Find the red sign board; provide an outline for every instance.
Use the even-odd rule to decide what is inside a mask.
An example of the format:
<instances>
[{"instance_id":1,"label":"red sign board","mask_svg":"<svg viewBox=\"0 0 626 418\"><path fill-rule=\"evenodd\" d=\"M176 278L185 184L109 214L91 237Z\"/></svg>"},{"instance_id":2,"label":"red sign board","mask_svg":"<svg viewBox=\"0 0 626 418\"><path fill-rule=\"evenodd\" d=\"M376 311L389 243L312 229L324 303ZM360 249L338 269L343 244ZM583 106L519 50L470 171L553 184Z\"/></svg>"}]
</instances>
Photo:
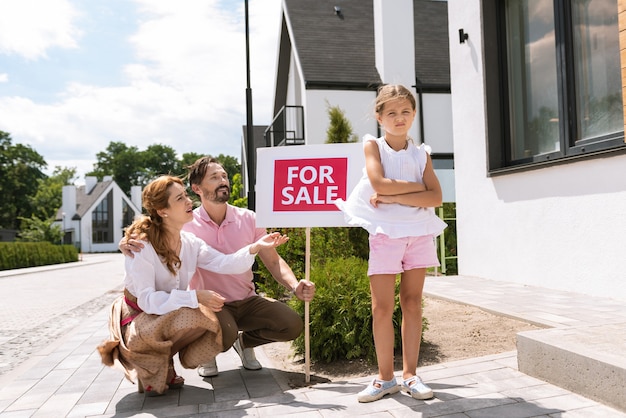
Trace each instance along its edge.
<instances>
[{"instance_id":1,"label":"red sign board","mask_svg":"<svg viewBox=\"0 0 626 418\"><path fill-rule=\"evenodd\" d=\"M339 211L334 202L337 198L347 199L347 177L348 157L338 158L288 159L274 161L274 186L273 211Z\"/></svg>"}]
</instances>

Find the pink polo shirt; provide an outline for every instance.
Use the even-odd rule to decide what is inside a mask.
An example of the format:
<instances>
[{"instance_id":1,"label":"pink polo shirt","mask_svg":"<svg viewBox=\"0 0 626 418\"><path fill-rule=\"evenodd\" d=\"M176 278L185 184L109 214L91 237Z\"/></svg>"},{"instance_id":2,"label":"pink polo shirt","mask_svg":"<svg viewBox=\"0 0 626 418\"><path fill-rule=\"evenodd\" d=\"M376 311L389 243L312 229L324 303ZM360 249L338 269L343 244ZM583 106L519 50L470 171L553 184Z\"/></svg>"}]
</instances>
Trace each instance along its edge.
<instances>
[{"instance_id":1,"label":"pink polo shirt","mask_svg":"<svg viewBox=\"0 0 626 418\"><path fill-rule=\"evenodd\" d=\"M226 217L219 227L208 215L205 209L201 206L193 211L193 220L183 226L183 230L190 232L205 241L208 245L221 252L227 254L233 253L245 246L255 242L267 233L265 228L256 228L255 212L227 204ZM227 303L248 298L255 295L252 270L248 269L245 273L237 274L221 274L198 268L189 283L189 289L212 290L223 296Z\"/></svg>"}]
</instances>

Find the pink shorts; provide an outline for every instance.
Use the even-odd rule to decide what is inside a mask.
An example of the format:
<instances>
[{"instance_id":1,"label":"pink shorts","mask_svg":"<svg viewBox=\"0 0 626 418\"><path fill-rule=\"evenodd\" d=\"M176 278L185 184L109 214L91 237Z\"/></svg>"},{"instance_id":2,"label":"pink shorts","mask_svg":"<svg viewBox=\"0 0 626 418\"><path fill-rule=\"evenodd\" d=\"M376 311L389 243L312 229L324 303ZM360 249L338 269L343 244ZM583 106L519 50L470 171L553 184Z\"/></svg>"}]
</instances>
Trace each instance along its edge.
<instances>
[{"instance_id":1,"label":"pink shorts","mask_svg":"<svg viewBox=\"0 0 626 418\"><path fill-rule=\"evenodd\" d=\"M368 276L379 274L398 274L404 271L420 268L436 267L440 265L437 255L435 241L433 236L408 237L393 239L384 234L369 235L369 245L370 249L369 256Z\"/></svg>"}]
</instances>

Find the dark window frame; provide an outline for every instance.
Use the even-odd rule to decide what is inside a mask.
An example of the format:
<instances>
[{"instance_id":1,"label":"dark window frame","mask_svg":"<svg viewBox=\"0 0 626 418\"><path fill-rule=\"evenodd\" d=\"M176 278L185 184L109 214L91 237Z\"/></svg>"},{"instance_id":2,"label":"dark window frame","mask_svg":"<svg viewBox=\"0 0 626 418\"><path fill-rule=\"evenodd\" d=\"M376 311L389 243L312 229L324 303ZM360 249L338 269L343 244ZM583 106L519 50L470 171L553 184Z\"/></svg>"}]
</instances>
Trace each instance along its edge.
<instances>
[{"instance_id":1,"label":"dark window frame","mask_svg":"<svg viewBox=\"0 0 626 418\"><path fill-rule=\"evenodd\" d=\"M104 197L93 211L92 214L92 243L96 244L113 243L113 191L109 191L109 193Z\"/></svg>"},{"instance_id":2,"label":"dark window frame","mask_svg":"<svg viewBox=\"0 0 626 418\"><path fill-rule=\"evenodd\" d=\"M504 0L484 0L482 4L483 22L483 37L485 56L484 76L485 84L487 146L487 175L495 175L541 168L552 165L572 162L581 159L594 158L617 154L626 153L623 129L618 135L608 135L576 143L572 138L576 138L576 115L573 109L563 109L565 102L571 106L572 101L567 97L575 97L573 82L566 83L567 79L573 79L573 54L566 48L572 48L571 19L564 17L572 15L568 1L555 0L555 24L557 28L559 93L561 98L559 106L564 116L560 123L561 151L533 156L523 160L511 161L509 149L510 139L508 115L508 94L506 66Z\"/></svg>"},{"instance_id":3,"label":"dark window frame","mask_svg":"<svg viewBox=\"0 0 626 418\"><path fill-rule=\"evenodd\" d=\"M122 199L122 225L123 223L122 231L124 231L127 227L131 225L135 217L135 211L131 208L130 204L127 203L126 200Z\"/></svg>"}]
</instances>

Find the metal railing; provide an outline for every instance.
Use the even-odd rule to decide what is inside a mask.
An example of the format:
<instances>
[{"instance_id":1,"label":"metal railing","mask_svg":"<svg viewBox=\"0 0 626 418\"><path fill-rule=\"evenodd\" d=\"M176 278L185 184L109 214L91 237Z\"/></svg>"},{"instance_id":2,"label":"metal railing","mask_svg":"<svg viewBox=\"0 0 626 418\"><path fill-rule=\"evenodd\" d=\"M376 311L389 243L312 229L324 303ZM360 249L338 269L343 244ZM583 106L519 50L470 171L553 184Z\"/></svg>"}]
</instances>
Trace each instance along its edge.
<instances>
[{"instance_id":1,"label":"metal railing","mask_svg":"<svg viewBox=\"0 0 626 418\"><path fill-rule=\"evenodd\" d=\"M456 260L458 256L456 254L456 244L453 249L455 255L446 255L446 239L447 235L451 235L454 234L454 242L456 243L456 205L454 205L452 210L453 212L453 217L446 217L444 214L444 208L442 205L436 209L438 215L443 221L448 223L448 227L439 236L437 241L441 267L441 273L445 275L448 269L447 264L448 260ZM435 274L437 274L437 269L435 269ZM457 270L458 272L458 265Z\"/></svg>"},{"instance_id":2,"label":"metal railing","mask_svg":"<svg viewBox=\"0 0 626 418\"><path fill-rule=\"evenodd\" d=\"M274 118L272 122L265 131L264 135L266 142L266 146L271 147L278 146L301 145L305 145L304 130L304 117L303 106L283 106Z\"/></svg>"}]
</instances>

